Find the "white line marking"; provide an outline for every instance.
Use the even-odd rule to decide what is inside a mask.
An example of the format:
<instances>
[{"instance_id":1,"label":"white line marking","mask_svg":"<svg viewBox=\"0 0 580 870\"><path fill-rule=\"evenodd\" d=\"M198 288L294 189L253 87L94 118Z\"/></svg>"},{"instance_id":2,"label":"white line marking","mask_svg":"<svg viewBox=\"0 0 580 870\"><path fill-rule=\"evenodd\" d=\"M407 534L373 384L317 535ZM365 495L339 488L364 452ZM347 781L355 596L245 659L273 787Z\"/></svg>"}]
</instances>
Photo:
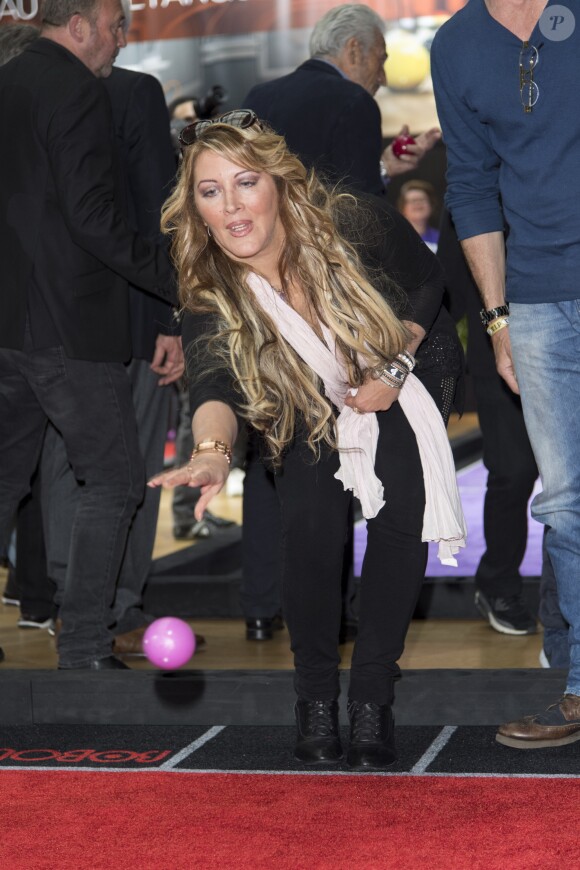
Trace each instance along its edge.
<instances>
[{"instance_id":1,"label":"white line marking","mask_svg":"<svg viewBox=\"0 0 580 870\"><path fill-rule=\"evenodd\" d=\"M424 774L429 766L449 741L454 732L457 730L457 726L445 726L423 755L412 768L410 773L416 775Z\"/></svg>"},{"instance_id":2,"label":"white line marking","mask_svg":"<svg viewBox=\"0 0 580 870\"><path fill-rule=\"evenodd\" d=\"M177 753L157 768L163 771L171 770L176 767L179 763L199 749L227 727L225 726L214 726L197 739Z\"/></svg>"},{"instance_id":3,"label":"white line marking","mask_svg":"<svg viewBox=\"0 0 580 870\"><path fill-rule=\"evenodd\" d=\"M458 772L446 773L432 773L416 774L411 771L375 771L367 773L362 772L338 770L319 771L299 770L291 771L269 770L209 769L190 769L182 768L165 770L160 767L137 768L79 767L6 766L0 765L0 776L3 771L38 772L43 771L65 773L72 771L86 773L158 773L181 774L242 775L267 776L277 775L284 776L324 776L359 777L363 776L411 778L419 775L424 778L474 778L511 779L539 779L576 780L580 779L580 775L566 774L512 773L490 772L480 773L462 773Z\"/></svg>"}]
</instances>

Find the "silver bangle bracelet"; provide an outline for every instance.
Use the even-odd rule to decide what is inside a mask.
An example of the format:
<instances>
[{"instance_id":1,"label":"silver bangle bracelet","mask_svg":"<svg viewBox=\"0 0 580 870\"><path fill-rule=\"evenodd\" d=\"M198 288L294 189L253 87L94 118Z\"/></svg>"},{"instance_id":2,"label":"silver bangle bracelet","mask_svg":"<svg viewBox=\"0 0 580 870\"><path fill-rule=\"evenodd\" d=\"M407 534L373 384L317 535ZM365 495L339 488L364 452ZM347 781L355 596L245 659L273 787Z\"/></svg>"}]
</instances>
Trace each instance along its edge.
<instances>
[{"instance_id":1,"label":"silver bangle bracelet","mask_svg":"<svg viewBox=\"0 0 580 870\"><path fill-rule=\"evenodd\" d=\"M412 372L416 365L416 359L407 349L398 354L397 359L401 362L407 367L409 372Z\"/></svg>"},{"instance_id":2,"label":"silver bangle bracelet","mask_svg":"<svg viewBox=\"0 0 580 870\"><path fill-rule=\"evenodd\" d=\"M400 381L394 379L390 377L387 373L383 373L379 378L379 380L388 386L395 389L401 389L404 383L404 380Z\"/></svg>"}]
</instances>

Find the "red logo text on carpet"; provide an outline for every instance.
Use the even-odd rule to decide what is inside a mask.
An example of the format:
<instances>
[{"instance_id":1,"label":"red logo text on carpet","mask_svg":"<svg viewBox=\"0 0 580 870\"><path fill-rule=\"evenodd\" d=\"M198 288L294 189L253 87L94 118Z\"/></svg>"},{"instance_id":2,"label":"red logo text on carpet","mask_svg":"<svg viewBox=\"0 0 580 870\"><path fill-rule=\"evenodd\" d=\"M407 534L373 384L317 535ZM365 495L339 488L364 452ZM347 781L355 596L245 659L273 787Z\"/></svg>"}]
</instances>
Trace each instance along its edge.
<instances>
[{"instance_id":1,"label":"red logo text on carpet","mask_svg":"<svg viewBox=\"0 0 580 870\"><path fill-rule=\"evenodd\" d=\"M158 763L172 754L171 750L151 750L140 752L125 750L105 750L97 751L93 749L56 750L46 749L34 749L18 750L7 748L0 748L0 762L7 761L30 764L48 761L69 764L85 762L93 762L101 764L119 764L128 763L137 765Z\"/></svg>"}]
</instances>

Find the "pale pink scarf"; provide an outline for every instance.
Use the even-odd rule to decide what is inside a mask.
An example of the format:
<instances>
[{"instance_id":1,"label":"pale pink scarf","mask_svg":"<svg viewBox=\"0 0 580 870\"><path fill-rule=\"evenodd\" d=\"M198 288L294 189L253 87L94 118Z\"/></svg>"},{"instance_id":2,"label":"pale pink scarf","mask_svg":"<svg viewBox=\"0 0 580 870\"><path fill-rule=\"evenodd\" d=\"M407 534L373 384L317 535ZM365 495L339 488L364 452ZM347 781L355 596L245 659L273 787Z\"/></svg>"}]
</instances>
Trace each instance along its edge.
<instances>
[{"instance_id":1,"label":"pale pink scarf","mask_svg":"<svg viewBox=\"0 0 580 870\"><path fill-rule=\"evenodd\" d=\"M344 404L349 389L344 367L335 351L335 340L329 329L320 324L326 344L322 343L312 328L265 280L254 274L249 274L248 283L261 307L273 320L280 333L312 370L322 379L327 397L340 411L337 423L337 437L341 467L335 476L360 500L363 514L366 520L376 516L385 503L383 485L375 474L374 467L379 430L376 413L358 414ZM443 564L457 566L454 556L466 543L466 528L457 486L453 459L445 427L438 409L426 390L416 377L410 373L399 396L399 402L416 437L422 465L426 497L426 504L423 522L422 541L439 542L438 557Z\"/></svg>"}]
</instances>

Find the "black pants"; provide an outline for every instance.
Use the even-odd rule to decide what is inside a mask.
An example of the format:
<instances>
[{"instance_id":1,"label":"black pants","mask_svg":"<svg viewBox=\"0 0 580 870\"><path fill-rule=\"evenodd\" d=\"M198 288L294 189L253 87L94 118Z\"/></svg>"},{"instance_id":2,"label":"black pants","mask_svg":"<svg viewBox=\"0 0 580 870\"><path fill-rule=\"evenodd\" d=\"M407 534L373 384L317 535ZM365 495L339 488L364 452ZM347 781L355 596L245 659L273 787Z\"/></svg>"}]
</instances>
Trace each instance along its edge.
<instances>
[{"instance_id":1,"label":"black pants","mask_svg":"<svg viewBox=\"0 0 580 870\"><path fill-rule=\"evenodd\" d=\"M338 667L339 663L338 640L342 606L341 581L345 541L348 536L350 495L334 477L339 465L338 453L327 450L316 464L303 439L297 438L285 458L282 469L274 476L281 509L282 550L282 595L284 616L289 629L296 670L295 685L298 696L313 700L336 698L339 691ZM394 681L400 674L397 662L403 651L405 637L419 594L427 561L427 545L420 542L425 500L422 470L415 437L399 405L395 404L389 411L377 413L380 431L375 468L384 485L386 503L377 516L368 522L368 544L362 570L358 636L354 647L349 695L351 699L382 704L392 702Z\"/></svg>"},{"instance_id":2,"label":"black pants","mask_svg":"<svg viewBox=\"0 0 580 870\"><path fill-rule=\"evenodd\" d=\"M281 524L273 474L260 459L258 436L250 434L248 441L243 498L242 578L241 595L242 610L246 618L270 618L279 612L281 604L281 576L282 572L280 544L281 534ZM422 382L435 402L447 426L458 377L434 373L421 376ZM351 521L346 547L342 578L343 600L343 620L348 621L357 618L352 606L357 584L353 574L353 533Z\"/></svg>"},{"instance_id":3,"label":"black pants","mask_svg":"<svg viewBox=\"0 0 580 870\"><path fill-rule=\"evenodd\" d=\"M488 478L484 504L484 534L487 547L476 572L476 585L487 595L508 597L521 593L522 582L519 570L527 546L528 528L528 502L538 476L538 470L525 426L520 400L498 376L473 379L480 425L483 438L483 460L488 473Z\"/></svg>"},{"instance_id":4,"label":"black pants","mask_svg":"<svg viewBox=\"0 0 580 870\"><path fill-rule=\"evenodd\" d=\"M29 490L30 480L36 468L48 419L62 433L70 463L83 490L73 523L65 589L60 611L64 626L59 636L59 665L63 667L82 667L92 660L110 655L113 638L106 625L130 522L144 491L144 468L140 457L134 413L127 374L121 364L80 361L67 358L62 348L35 350L27 346L24 351L0 349L0 542L8 537L17 506Z\"/></svg>"},{"instance_id":5,"label":"black pants","mask_svg":"<svg viewBox=\"0 0 580 870\"><path fill-rule=\"evenodd\" d=\"M258 435L251 430L249 437L243 493L242 577L241 594L242 610L246 618L271 618L281 609L282 566L281 561L281 521L279 503L275 487L275 476L260 458Z\"/></svg>"},{"instance_id":6,"label":"black pants","mask_svg":"<svg viewBox=\"0 0 580 870\"><path fill-rule=\"evenodd\" d=\"M41 489L40 476L37 470L31 481L31 492L23 499L18 510L17 521L16 556L15 576L19 591L21 614L34 615L47 618L56 616L56 609L54 601L56 585L47 574L47 562L40 491Z\"/></svg>"}]
</instances>

